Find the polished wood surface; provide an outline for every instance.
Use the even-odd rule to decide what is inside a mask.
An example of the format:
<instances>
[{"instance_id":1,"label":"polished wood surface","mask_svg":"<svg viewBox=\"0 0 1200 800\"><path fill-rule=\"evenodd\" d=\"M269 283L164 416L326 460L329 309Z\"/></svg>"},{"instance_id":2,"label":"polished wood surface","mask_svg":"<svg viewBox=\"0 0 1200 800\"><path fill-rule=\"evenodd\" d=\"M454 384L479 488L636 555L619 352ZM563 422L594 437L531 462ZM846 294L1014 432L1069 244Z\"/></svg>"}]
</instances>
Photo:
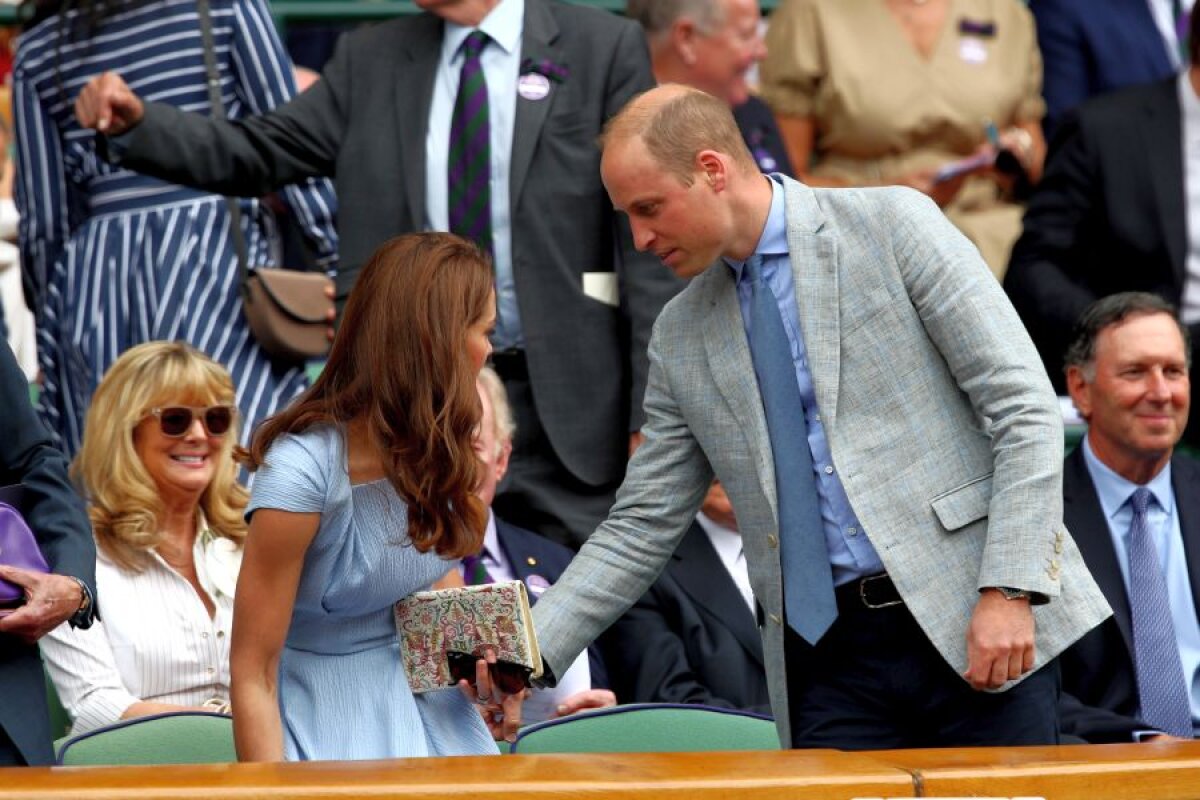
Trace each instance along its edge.
<instances>
[{"instance_id":1,"label":"polished wood surface","mask_svg":"<svg viewBox=\"0 0 1200 800\"><path fill-rule=\"evenodd\" d=\"M1034 796L1060 800L1200 800L1200 741L1133 744L1006 748L975 748L881 751L868 754L882 764L908 770L913 776L918 796L934 797L999 796Z\"/></svg>"},{"instance_id":2,"label":"polished wood surface","mask_svg":"<svg viewBox=\"0 0 1200 800\"><path fill-rule=\"evenodd\" d=\"M663 800L749 798L756 800L846 800L857 797L913 796L912 777L902 769L887 766L865 755L820 750L777 752L542 755L422 759L364 762L322 762L262 765L246 764L151 767L75 767L0 769L0 798L98 800L265 799L400 798L404 800L448 800L452 798L499 800L542 800L574 798Z\"/></svg>"}]
</instances>

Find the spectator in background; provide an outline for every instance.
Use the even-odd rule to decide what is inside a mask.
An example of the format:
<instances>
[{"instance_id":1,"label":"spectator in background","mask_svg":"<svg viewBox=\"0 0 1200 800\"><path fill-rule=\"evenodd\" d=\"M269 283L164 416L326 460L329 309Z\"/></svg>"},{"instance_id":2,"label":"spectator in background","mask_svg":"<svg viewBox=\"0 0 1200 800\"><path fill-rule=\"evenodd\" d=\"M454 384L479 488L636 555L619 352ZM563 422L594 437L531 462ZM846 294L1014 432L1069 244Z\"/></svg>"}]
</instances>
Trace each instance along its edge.
<instances>
[{"instance_id":1,"label":"spectator in background","mask_svg":"<svg viewBox=\"0 0 1200 800\"><path fill-rule=\"evenodd\" d=\"M1047 106L1043 127L1047 140L1051 137L1067 113L1090 97L1132 85L1159 81L1177 73L1186 60L1186 15L1191 4L1186 0L1105 0L1101 5L1095 0L1030 0L1029 7L1035 19L1038 42L1044 65L1043 92Z\"/></svg>"},{"instance_id":2,"label":"spectator in background","mask_svg":"<svg viewBox=\"0 0 1200 800\"><path fill-rule=\"evenodd\" d=\"M726 101L733 109L735 120L762 171L792 174L792 168L778 128L769 108L751 93L747 74L767 55L760 30L761 16L758 0L628 0L625 14L641 23L648 39L655 78L660 83L680 83L698 88Z\"/></svg>"},{"instance_id":3,"label":"spectator in background","mask_svg":"<svg viewBox=\"0 0 1200 800\"><path fill-rule=\"evenodd\" d=\"M1002 277L1012 245L1020 231L1021 208L1014 194L1040 178L1044 149L1040 122L1045 106L1040 94L1042 72L1032 19L1021 0L872 0L866 3L837 0L783 0L771 17L767 35L768 55L762 66L762 95L776 115L799 178L811 186L852 186L907 185L928 194L976 245L995 276ZM952 164L959 170L973 164L968 172L938 173Z\"/></svg>"},{"instance_id":4,"label":"spectator in background","mask_svg":"<svg viewBox=\"0 0 1200 800\"><path fill-rule=\"evenodd\" d=\"M0 609L0 663L4 664L1 688L5 696L0 704L0 765L49 765L53 760L44 675L37 642L64 621L77 628L87 628L95 619L95 549L84 508L68 482L66 461L28 402L28 384L7 347L0 348L0 486L22 485L24 497L22 512L52 573L45 575L0 565L0 578L25 588L26 602L15 610Z\"/></svg>"},{"instance_id":5,"label":"spectator in background","mask_svg":"<svg viewBox=\"0 0 1200 800\"><path fill-rule=\"evenodd\" d=\"M85 413L96 383L123 351L146 340L185 340L226 366L232 374L246 431L286 402L308 384L302 365L272 363L254 342L243 316L239 272L225 199L114 167L98 155L96 137L76 123L71 106L86 79L107 69L124 76L138 93L188 111L211 113L196 0L51 0L39 6L41 18L21 37L14 70L14 111L18 145L17 196L23 264L34 289L44 383L39 409L68 455L79 449ZM221 96L230 119L266 110L290 98L296 91L265 0L210 0ZM329 268L333 268L337 245L332 188L326 180L287 189L288 200ZM242 201L242 223L250 265L274 263L273 223L257 201Z\"/></svg>"},{"instance_id":6,"label":"spectator in background","mask_svg":"<svg viewBox=\"0 0 1200 800\"><path fill-rule=\"evenodd\" d=\"M576 547L607 513L641 425L648 341L653 320L679 284L660 264L636 252L600 184L595 140L604 122L634 94L654 84L643 37L636 24L603 11L547 0L417 0L429 13L392 20L346 35L317 85L277 111L224 125L157 103L145 103L116 75L97 76L82 93L77 109L83 124L111 135L109 152L127 167L233 193L257 195L294 180L317 175L337 175L342 243L339 294L345 295L370 252L391 236L409 231L446 230L472 237L495 258L498 317L493 364L505 383L519 427L511 467L495 505L501 517ZM468 122L479 136L465 137Z\"/></svg>"},{"instance_id":7,"label":"spectator in background","mask_svg":"<svg viewBox=\"0 0 1200 800\"><path fill-rule=\"evenodd\" d=\"M507 470L515 427L502 382L491 367L480 370L477 382L482 411L475 447L482 464L482 477L477 494L489 510L482 550L463 559L461 570L464 582L471 585L502 580L520 580L525 584L531 604L562 574L572 557L572 551L537 534L505 522L490 509L497 487ZM593 647L573 663L555 687L535 690L524 705L523 722L529 723L573 713L582 709L607 707L617 703L613 693L607 690L606 671L598 649Z\"/></svg>"},{"instance_id":8,"label":"spectator in background","mask_svg":"<svg viewBox=\"0 0 1200 800\"><path fill-rule=\"evenodd\" d=\"M1098 300L1085 310L1066 361L1069 393L1090 427L1082 443L1067 459L1064 474L1064 516L1086 562L1115 614L1066 651L1061 658L1063 689L1061 712L1064 733L1092 742L1128 742L1164 734L1190 739L1200 733L1200 612L1200 462L1174 452L1188 418L1190 402L1189 363L1192 353L1173 307L1155 294L1121 293Z\"/></svg>"},{"instance_id":9,"label":"spectator in background","mask_svg":"<svg viewBox=\"0 0 1200 800\"><path fill-rule=\"evenodd\" d=\"M229 697L229 647L235 586L246 528L242 515L248 495L238 483L232 453L238 436L234 389L226 369L184 342L148 342L125 351L104 376L89 407L84 441L73 468L87 499L98 550L97 585L104 602L104 618L86 631L60 626L41 642L44 661L76 734L129 718L180 710L228 710Z\"/></svg>"},{"instance_id":10,"label":"spectator in background","mask_svg":"<svg viewBox=\"0 0 1200 800\"><path fill-rule=\"evenodd\" d=\"M699 513L657 580L639 601L611 626L603 638L608 663L613 664L614 686L621 702L658 702L691 703L748 710L763 714L771 714L764 667L762 645L756 622L756 605L750 585L743 545L731 504L719 481L712 483Z\"/></svg>"},{"instance_id":11,"label":"spectator in background","mask_svg":"<svg viewBox=\"0 0 1200 800\"><path fill-rule=\"evenodd\" d=\"M496 319L491 266L479 249L455 235L427 233L398 237L384 244L364 267L349 298L327 364L310 390L258 430L247 459L256 471L249 508L250 529L238 593L231 658L235 740L240 761L262 761L496 754L491 736L513 738L520 723L523 693L504 696L491 686L484 660L475 687L412 694L403 667L393 613L394 602L445 577L457 560L481 549L487 513L476 493L481 470L474 446L481 412L475 378L492 349L488 338Z\"/></svg>"},{"instance_id":12,"label":"spectator in background","mask_svg":"<svg viewBox=\"0 0 1200 800\"><path fill-rule=\"evenodd\" d=\"M1190 66L1180 74L1156 84L1134 87L1089 101L1063 121L1043 181L1031 197L1021 237L1016 244L1004 286L1033 339L1056 387L1063 392L1063 356L1072 338L1073 325L1085 308L1098 298L1126 290L1156 293L1178 307L1194 346L1200 338L1200 160L1200 14L1190 19ZM1200 447L1200 425L1193 417L1185 434L1185 442Z\"/></svg>"}]
</instances>

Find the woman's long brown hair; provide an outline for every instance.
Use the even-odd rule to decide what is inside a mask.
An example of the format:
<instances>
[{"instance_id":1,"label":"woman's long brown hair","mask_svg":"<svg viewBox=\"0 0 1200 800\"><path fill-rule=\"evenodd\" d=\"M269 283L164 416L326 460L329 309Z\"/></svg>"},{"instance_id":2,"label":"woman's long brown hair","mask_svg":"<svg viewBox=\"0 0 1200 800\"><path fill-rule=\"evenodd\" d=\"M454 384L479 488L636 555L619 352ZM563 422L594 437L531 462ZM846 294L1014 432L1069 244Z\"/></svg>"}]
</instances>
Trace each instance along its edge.
<instances>
[{"instance_id":1,"label":"woman's long brown hair","mask_svg":"<svg viewBox=\"0 0 1200 800\"><path fill-rule=\"evenodd\" d=\"M408 505L408 531L415 548L424 553L431 549L448 558L478 552L486 523L486 509L474 493L478 482L479 462L472 445L480 413L475 371L466 350L468 327L485 317L493 285L491 267L476 246L451 234L424 233L400 236L382 244L362 270L349 297L327 364L313 386L289 407L261 424L244 459L252 470L261 465L273 440L286 433L298 433L316 424L344 425L357 418L365 420L369 441L374 445L391 484Z\"/></svg>"}]
</instances>

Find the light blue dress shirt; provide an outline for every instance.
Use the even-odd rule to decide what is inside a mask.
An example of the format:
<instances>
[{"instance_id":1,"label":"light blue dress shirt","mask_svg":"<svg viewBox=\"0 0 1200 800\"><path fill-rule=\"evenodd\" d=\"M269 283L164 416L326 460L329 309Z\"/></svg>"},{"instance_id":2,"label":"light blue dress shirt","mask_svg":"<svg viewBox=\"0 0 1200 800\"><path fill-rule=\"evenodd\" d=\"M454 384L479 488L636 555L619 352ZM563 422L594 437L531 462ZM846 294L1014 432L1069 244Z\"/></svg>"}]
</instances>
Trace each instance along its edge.
<instances>
[{"instance_id":1,"label":"light blue dress shirt","mask_svg":"<svg viewBox=\"0 0 1200 800\"><path fill-rule=\"evenodd\" d=\"M498 349L524 346L512 266L511 212L510 205L510 164L516 108L525 0L502 0L477 27L492 39L481 53L481 64L487 84L489 105L491 210L497 307L496 328L491 342ZM425 230L446 232L449 228L447 177L451 122L463 60L462 45L473 29L446 21L427 128L425 185L426 191Z\"/></svg>"},{"instance_id":2,"label":"light blue dress shirt","mask_svg":"<svg viewBox=\"0 0 1200 800\"><path fill-rule=\"evenodd\" d=\"M853 511L835 467L817 403L812 376L808 366L799 317L787 240L786 216L780 176L770 175L772 200L764 230L754 252L763 256L763 278L775 297L788 339L807 422L808 436L826 542L829 553L834 584L841 585L856 578L883 572L882 562ZM725 259L734 273L744 326L749 341L751 322L749 281L742 281L743 262ZM786 478L777 477L779 494L787 490Z\"/></svg>"},{"instance_id":3,"label":"light blue dress shirt","mask_svg":"<svg viewBox=\"0 0 1200 800\"><path fill-rule=\"evenodd\" d=\"M1172 620L1179 647L1184 674L1188 684L1194 735L1200 734L1200 626L1190 582L1181 529L1171 482L1171 468L1170 463L1146 485L1153 497L1147 511L1147 520L1166 580ZM1105 517L1127 594L1130 586L1128 548L1133 513L1129 498L1139 486L1114 472L1096 458L1086 437L1082 444L1085 460Z\"/></svg>"}]
</instances>

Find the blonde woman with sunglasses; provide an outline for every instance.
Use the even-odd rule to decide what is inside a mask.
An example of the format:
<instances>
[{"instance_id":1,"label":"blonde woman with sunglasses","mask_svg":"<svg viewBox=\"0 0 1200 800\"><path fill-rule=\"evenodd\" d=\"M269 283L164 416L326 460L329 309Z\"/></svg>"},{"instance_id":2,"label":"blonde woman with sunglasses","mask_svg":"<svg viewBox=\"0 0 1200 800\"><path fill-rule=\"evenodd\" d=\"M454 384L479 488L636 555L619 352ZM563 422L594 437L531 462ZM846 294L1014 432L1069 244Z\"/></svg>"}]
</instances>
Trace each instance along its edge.
<instances>
[{"instance_id":1,"label":"blonde woman with sunglasses","mask_svg":"<svg viewBox=\"0 0 1200 800\"><path fill-rule=\"evenodd\" d=\"M131 717L178 710L229 710L229 651L234 591L246 529L242 516L248 495L237 482L232 453L238 436L234 386L225 368L184 342L149 342L127 350L104 376L89 407L82 447L72 469L86 499L97 545L97 585L103 619L85 631L62 625L42 640L43 658L76 734Z\"/></svg>"}]
</instances>

